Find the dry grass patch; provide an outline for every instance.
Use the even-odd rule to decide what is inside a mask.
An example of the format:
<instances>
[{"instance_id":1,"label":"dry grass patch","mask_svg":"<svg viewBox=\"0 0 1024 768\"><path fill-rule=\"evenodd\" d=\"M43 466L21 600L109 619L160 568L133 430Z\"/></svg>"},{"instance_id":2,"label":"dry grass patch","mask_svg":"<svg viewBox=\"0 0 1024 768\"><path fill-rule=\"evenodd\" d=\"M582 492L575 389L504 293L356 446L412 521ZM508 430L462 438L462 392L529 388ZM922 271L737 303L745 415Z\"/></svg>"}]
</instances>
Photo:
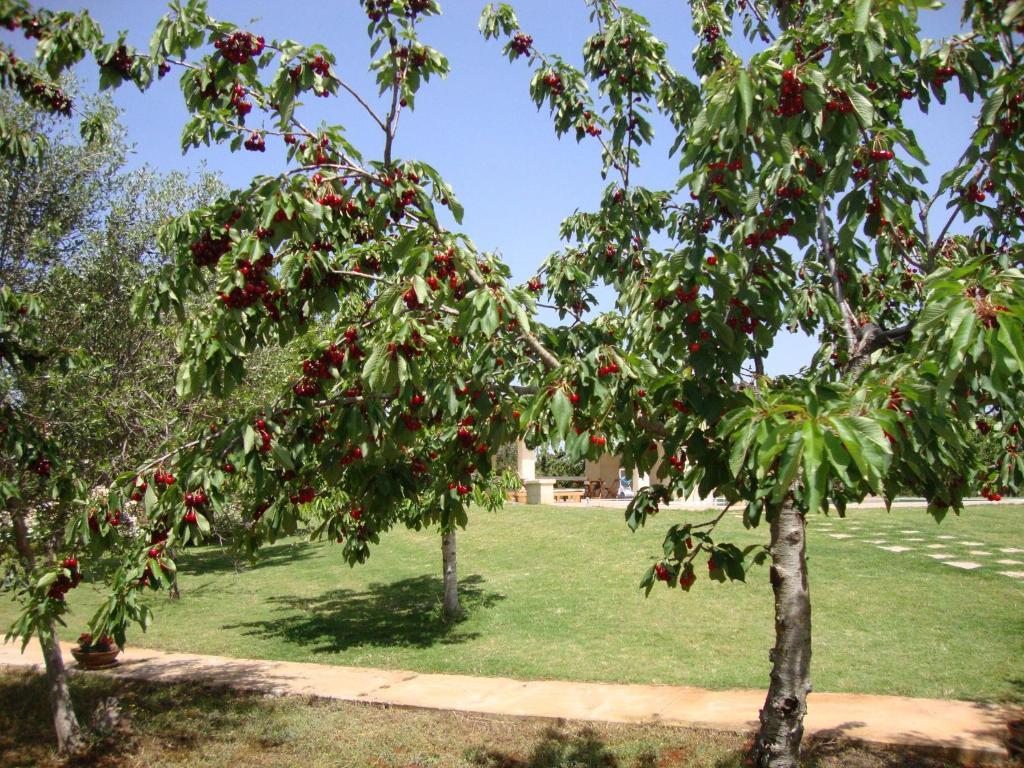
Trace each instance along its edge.
<instances>
[{"instance_id":1,"label":"dry grass patch","mask_svg":"<svg viewBox=\"0 0 1024 768\"><path fill-rule=\"evenodd\" d=\"M0 672L0 765L40 768L278 768L297 766L316 768L685 768L742 768L743 736L664 727L558 722L394 708L298 698L270 698L191 685L153 685L119 680L99 675L73 677L73 691L79 713L89 713L116 696L123 721L108 734L94 737L92 750L77 761L62 762L51 751L53 740L42 677L25 671ZM832 742L809 745L805 765L814 768L939 768L949 763L917 754L868 749Z\"/></svg>"}]
</instances>

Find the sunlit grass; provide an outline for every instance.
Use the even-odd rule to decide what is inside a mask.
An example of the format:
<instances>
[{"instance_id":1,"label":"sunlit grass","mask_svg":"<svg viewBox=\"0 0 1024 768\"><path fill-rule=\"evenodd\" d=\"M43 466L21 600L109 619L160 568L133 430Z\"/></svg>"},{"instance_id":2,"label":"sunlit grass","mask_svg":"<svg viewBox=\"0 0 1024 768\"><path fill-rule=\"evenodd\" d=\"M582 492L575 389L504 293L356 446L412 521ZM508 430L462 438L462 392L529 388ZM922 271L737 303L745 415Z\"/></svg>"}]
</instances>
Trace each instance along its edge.
<instances>
[{"instance_id":1,"label":"sunlit grass","mask_svg":"<svg viewBox=\"0 0 1024 768\"><path fill-rule=\"evenodd\" d=\"M222 655L513 677L683 684L720 688L761 688L766 686L772 637L772 599L766 567L753 568L746 583L718 584L701 579L689 594L658 587L646 600L636 587L669 524L698 513L665 512L637 534L630 534L617 510L510 506L499 514L476 512L467 531L459 534L459 564L468 619L449 627L439 620L440 547L438 534L400 530L388 535L366 565L351 569L341 561L337 547L293 539L269 548L258 565L238 573L217 549L196 550L181 559L181 602L155 596L156 622L147 635L136 632L129 639L142 646ZM845 691L974 699L1021 699L1024 674L1024 583L1000 574L995 559L1024 559L1023 555L999 553L999 548L1024 548L1020 507L974 507L939 526L921 510L854 511L846 521L814 516L808 529L814 629L813 683L817 691ZM76 638L99 600L84 584L70 596L75 614L64 635ZM985 562L979 570L962 571L927 557L926 544L941 543L959 558ZM766 541L767 530L746 531L731 514L721 524L739 545ZM913 548L898 555L863 541L876 538ZM1 604L0 622L14 616L13 605ZM987 557L968 555L971 549L991 552ZM850 539L831 538L834 533L853 533Z\"/></svg>"}]
</instances>

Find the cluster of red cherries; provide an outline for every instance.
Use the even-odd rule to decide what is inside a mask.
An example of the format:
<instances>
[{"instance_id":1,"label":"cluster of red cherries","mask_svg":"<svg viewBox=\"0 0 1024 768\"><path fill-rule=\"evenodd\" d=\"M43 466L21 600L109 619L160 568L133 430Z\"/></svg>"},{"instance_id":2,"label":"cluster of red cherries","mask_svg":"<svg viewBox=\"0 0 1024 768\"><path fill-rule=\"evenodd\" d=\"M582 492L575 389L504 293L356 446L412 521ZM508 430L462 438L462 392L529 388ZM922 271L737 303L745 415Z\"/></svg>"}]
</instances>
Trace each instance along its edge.
<instances>
[{"instance_id":1,"label":"cluster of red cherries","mask_svg":"<svg viewBox=\"0 0 1024 768\"><path fill-rule=\"evenodd\" d=\"M239 31L233 33L229 36L215 41L214 46L227 60L235 64L242 65L248 63L250 59L261 54L265 46L265 39L261 36L254 36L251 32Z\"/></svg>"},{"instance_id":2,"label":"cluster of red cherries","mask_svg":"<svg viewBox=\"0 0 1024 768\"><path fill-rule=\"evenodd\" d=\"M788 69L783 72L778 106L775 110L776 116L789 117L804 113L805 107L803 92L807 88L806 84L799 80L793 70Z\"/></svg>"},{"instance_id":3,"label":"cluster of red cherries","mask_svg":"<svg viewBox=\"0 0 1024 768\"><path fill-rule=\"evenodd\" d=\"M68 571L67 574L61 573L50 587L47 594L49 598L59 601L63 601L68 591L78 586L82 579L82 575L78 568L78 560L73 557L69 557L60 564L62 568Z\"/></svg>"},{"instance_id":4,"label":"cluster of red cherries","mask_svg":"<svg viewBox=\"0 0 1024 768\"><path fill-rule=\"evenodd\" d=\"M193 256L193 260L196 266L214 268L222 257L231 250L232 244L230 239L226 237L214 238L208 229L200 239L190 245L190 250Z\"/></svg>"},{"instance_id":5,"label":"cluster of red cherries","mask_svg":"<svg viewBox=\"0 0 1024 768\"><path fill-rule=\"evenodd\" d=\"M518 32L512 39L510 43L510 47L518 56L528 54L531 48L533 41L532 36Z\"/></svg>"}]
</instances>

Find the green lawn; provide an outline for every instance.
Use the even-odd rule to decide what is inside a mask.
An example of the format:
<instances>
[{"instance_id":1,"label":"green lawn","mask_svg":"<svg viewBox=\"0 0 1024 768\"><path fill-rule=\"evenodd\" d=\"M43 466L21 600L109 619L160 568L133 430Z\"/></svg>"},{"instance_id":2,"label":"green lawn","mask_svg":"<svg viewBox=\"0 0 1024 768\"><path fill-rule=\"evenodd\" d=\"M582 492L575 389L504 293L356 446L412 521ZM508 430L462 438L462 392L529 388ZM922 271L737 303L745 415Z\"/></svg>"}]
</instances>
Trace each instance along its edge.
<instances>
[{"instance_id":1,"label":"green lawn","mask_svg":"<svg viewBox=\"0 0 1024 768\"><path fill-rule=\"evenodd\" d=\"M765 567L752 569L747 584L717 584L701 579L689 594L659 587L646 600L636 586L667 525L695 513L665 512L635 536L628 531L618 510L510 506L498 514L478 512L459 540L459 566L469 618L449 628L438 620L440 554L437 534L402 531L390 534L365 566L349 569L330 545L293 540L270 547L257 565L238 574L216 549L197 551L182 559L182 599L178 604L156 595L157 620L149 633L132 637L138 645L223 655L513 677L687 684L717 688L766 686L772 633L772 600ZM1024 562L1022 507L977 506L939 526L922 511L855 510L847 520L815 516L809 524L809 562L814 610L814 689L989 700L1024 700L1024 582L999 573L1024 570L1024 565L998 565L1000 559ZM84 585L69 598L76 613L65 632L70 640L81 631L99 598ZM731 514L723 522L740 544L764 541L765 529L747 533ZM959 570L927 555L944 552L952 559L983 563L977 570ZM0 603L0 622L13 617L13 605ZM911 548L898 554L879 547L896 544Z\"/></svg>"}]
</instances>

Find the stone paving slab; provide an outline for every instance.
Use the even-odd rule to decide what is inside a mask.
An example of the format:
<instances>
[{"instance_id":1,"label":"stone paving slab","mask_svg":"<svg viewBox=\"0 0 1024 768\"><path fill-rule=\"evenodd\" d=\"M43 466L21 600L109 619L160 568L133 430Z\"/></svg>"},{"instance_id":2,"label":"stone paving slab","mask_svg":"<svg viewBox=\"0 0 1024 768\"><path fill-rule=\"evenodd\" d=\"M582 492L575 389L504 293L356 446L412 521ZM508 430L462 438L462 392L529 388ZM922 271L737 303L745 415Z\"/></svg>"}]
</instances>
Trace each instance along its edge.
<instances>
[{"instance_id":1,"label":"stone paving slab","mask_svg":"<svg viewBox=\"0 0 1024 768\"><path fill-rule=\"evenodd\" d=\"M943 564L966 570L973 570L982 567L980 563L976 563L971 561L960 561L946 560Z\"/></svg>"},{"instance_id":2,"label":"stone paving slab","mask_svg":"<svg viewBox=\"0 0 1024 768\"><path fill-rule=\"evenodd\" d=\"M303 695L357 702L499 715L631 723L646 723L747 733L757 727L757 715L765 694L756 690L711 691L694 687L515 680L300 663L241 659L130 648L122 654L118 667L99 673L156 682L194 681L272 695ZM1023 715L1014 709L959 701L848 694L811 693L805 731L810 735L835 736L882 746L912 746L963 761L987 763L1003 762L1008 756L1004 740L1008 722ZM42 656L35 642L22 655L14 644L0 645L0 665L41 667ZM65 644L65 657L70 663L69 644Z\"/></svg>"}]
</instances>

